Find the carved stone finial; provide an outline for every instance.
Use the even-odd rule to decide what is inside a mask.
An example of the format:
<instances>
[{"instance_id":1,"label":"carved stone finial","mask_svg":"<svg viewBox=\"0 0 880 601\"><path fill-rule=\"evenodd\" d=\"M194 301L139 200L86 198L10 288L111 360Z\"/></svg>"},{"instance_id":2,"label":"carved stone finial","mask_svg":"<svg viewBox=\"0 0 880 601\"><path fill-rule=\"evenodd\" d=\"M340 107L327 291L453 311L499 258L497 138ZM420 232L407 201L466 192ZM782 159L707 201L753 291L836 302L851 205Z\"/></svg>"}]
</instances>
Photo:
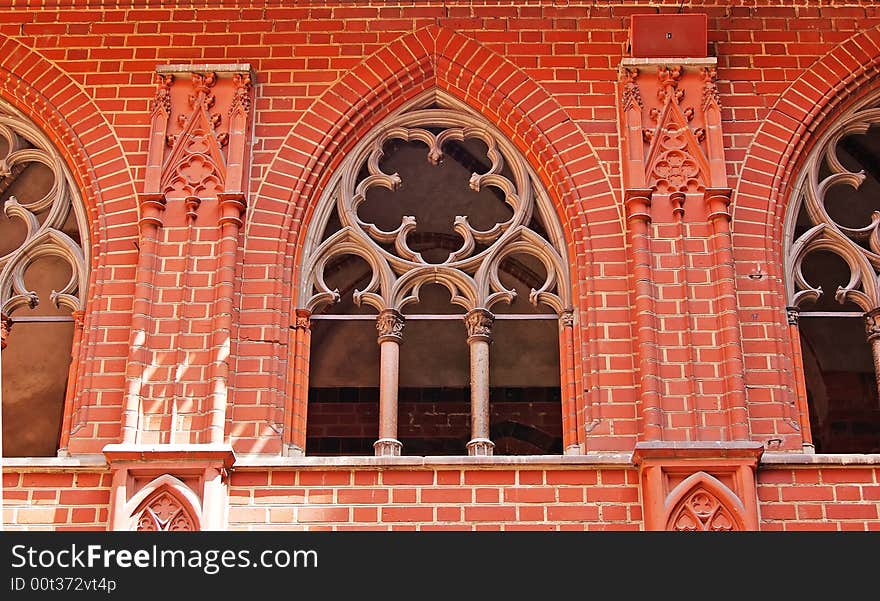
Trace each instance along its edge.
<instances>
[{"instance_id":1,"label":"carved stone finial","mask_svg":"<svg viewBox=\"0 0 880 601\"><path fill-rule=\"evenodd\" d=\"M870 342L880 337L880 308L877 308L865 313L865 323L867 339Z\"/></svg>"},{"instance_id":2,"label":"carved stone finial","mask_svg":"<svg viewBox=\"0 0 880 601\"><path fill-rule=\"evenodd\" d=\"M679 80L682 74L682 66L676 66L671 67L662 66L658 70L658 76L660 87L657 92L659 100L665 104L668 100L673 100L676 102L680 102L684 95L684 91L678 89Z\"/></svg>"},{"instance_id":3,"label":"carved stone finial","mask_svg":"<svg viewBox=\"0 0 880 601\"><path fill-rule=\"evenodd\" d=\"M252 81L249 73L235 73L232 77L234 89L234 94L229 111L231 116L239 107L243 113L249 113L251 106L251 100L250 91L252 87Z\"/></svg>"},{"instance_id":4,"label":"carved stone finial","mask_svg":"<svg viewBox=\"0 0 880 601\"><path fill-rule=\"evenodd\" d=\"M405 318L396 309L385 309L379 313L376 324L376 327L379 335L378 340L380 344L384 341L389 340L393 340L399 343L402 341L402 334L405 324Z\"/></svg>"},{"instance_id":5,"label":"carved stone finial","mask_svg":"<svg viewBox=\"0 0 880 601\"><path fill-rule=\"evenodd\" d=\"M194 107L199 102L203 103L205 109L208 110L213 106L216 99L211 92L211 88L217 83L217 77L215 73L210 72L205 74L196 73L192 73L191 77L194 93L189 98L190 105Z\"/></svg>"},{"instance_id":6,"label":"carved stone finial","mask_svg":"<svg viewBox=\"0 0 880 601\"><path fill-rule=\"evenodd\" d=\"M492 328L495 317L489 310L477 308L470 311L464 317L468 335L468 343L472 340L482 340L491 341L492 335Z\"/></svg>"},{"instance_id":7,"label":"carved stone finial","mask_svg":"<svg viewBox=\"0 0 880 601\"><path fill-rule=\"evenodd\" d=\"M623 86L622 99L622 106L624 111L628 110L634 103L637 107L644 107L639 86L636 81L639 73L637 69L626 69L621 70L620 79Z\"/></svg>"},{"instance_id":8,"label":"carved stone finial","mask_svg":"<svg viewBox=\"0 0 880 601\"><path fill-rule=\"evenodd\" d=\"M720 94L716 85L717 70L713 67L704 67L701 72L702 77L704 82L702 96L702 107L705 112L712 103L720 109Z\"/></svg>"},{"instance_id":9,"label":"carved stone finial","mask_svg":"<svg viewBox=\"0 0 880 601\"><path fill-rule=\"evenodd\" d=\"M156 82L157 88L151 111L163 110L167 116L170 116L171 110L171 87L174 81L174 74L162 74L156 73Z\"/></svg>"},{"instance_id":10,"label":"carved stone finial","mask_svg":"<svg viewBox=\"0 0 880 601\"><path fill-rule=\"evenodd\" d=\"M787 318L788 324L791 325L798 326L799 322L799 313L800 311L798 307L786 307Z\"/></svg>"}]
</instances>

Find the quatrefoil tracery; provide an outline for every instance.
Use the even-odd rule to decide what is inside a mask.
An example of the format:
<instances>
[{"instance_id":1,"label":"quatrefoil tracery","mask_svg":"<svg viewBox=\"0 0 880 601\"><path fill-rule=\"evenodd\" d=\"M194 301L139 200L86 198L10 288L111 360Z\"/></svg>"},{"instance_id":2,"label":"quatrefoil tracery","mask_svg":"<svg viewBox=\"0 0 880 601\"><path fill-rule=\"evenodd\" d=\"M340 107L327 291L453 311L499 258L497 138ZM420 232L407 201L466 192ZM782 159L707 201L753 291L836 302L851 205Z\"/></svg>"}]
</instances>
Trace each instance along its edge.
<instances>
[{"instance_id":1,"label":"quatrefoil tracery","mask_svg":"<svg viewBox=\"0 0 880 601\"><path fill-rule=\"evenodd\" d=\"M70 267L71 274L65 285L51 293L49 300L57 306L73 311L82 310L87 286L87 230L81 204L71 177L68 173L60 156L46 136L24 117L13 109L0 105L0 135L5 145L5 154L0 159L0 192L5 194L30 165L39 164L50 171L52 179L47 191L39 197L22 202L12 194L2 203L5 215L22 223L25 231L23 242L0 258L0 310L8 315L23 307L34 308L42 299L25 284L25 273L34 262L46 257L62 258ZM64 231L71 212L75 213L78 232L83 245Z\"/></svg>"},{"instance_id":2,"label":"quatrefoil tracery","mask_svg":"<svg viewBox=\"0 0 880 601\"><path fill-rule=\"evenodd\" d=\"M880 212L874 210L867 225L849 228L833 218L826 205L833 190L842 186L859 191L866 178L864 171L850 171L838 155L840 143L849 136L865 134L874 126L880 125L880 108L864 108L849 112L832 132L826 135L810 158L799 191L800 196L795 209L804 213L810 225L791 245L788 255L789 267L789 280L793 288L790 305L798 306L817 301L825 293L820 286L810 283L803 271L804 261L812 254L823 251L830 252L844 260L849 270L849 281L834 290L834 299L840 303L853 302L867 312L880 306L880 286L877 281L880 268Z\"/></svg>"},{"instance_id":3,"label":"quatrefoil tracery","mask_svg":"<svg viewBox=\"0 0 880 601\"><path fill-rule=\"evenodd\" d=\"M566 274L566 263L556 246L529 227L537 207L534 181L523 159L507 144L476 119L455 110L443 108L423 108L394 117L351 156L345 165L333 198L341 227L313 250L305 266L311 288L302 305L313 311L324 304L339 301L339 293L328 286L325 280L325 270L332 261L345 255L355 255L365 260L373 272L365 288L354 291L354 302L368 304L378 311L401 308L419 300L420 287L429 283L441 284L449 290L452 303L468 311L477 308L489 309L498 302L511 302L517 293L503 284L498 274L502 261L516 254L525 254L537 258L547 271L544 283L531 291L529 299L533 304L544 303L561 313L569 308L570 298ZM466 183L472 191L493 189L513 211L511 217L484 230L473 228L466 215L455 216L450 229L463 240L441 263L430 263L410 244L418 223L414 216L400 215L399 227L387 230L361 219L357 210L366 200L371 189L384 188L396 194L405 194L405 184L398 173L385 173L380 167L389 141L418 142L425 146L428 168L440 164L451 141L464 142L472 139L484 143L488 169L484 173L473 172Z\"/></svg>"}]
</instances>

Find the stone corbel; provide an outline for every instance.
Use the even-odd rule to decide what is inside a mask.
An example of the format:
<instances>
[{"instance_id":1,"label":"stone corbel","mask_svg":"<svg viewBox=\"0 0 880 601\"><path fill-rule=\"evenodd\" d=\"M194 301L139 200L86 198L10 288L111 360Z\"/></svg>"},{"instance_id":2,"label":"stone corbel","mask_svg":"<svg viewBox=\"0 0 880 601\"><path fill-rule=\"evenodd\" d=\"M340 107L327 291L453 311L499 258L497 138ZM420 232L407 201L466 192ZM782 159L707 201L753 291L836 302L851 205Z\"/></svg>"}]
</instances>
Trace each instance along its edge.
<instances>
[{"instance_id":1,"label":"stone corbel","mask_svg":"<svg viewBox=\"0 0 880 601\"><path fill-rule=\"evenodd\" d=\"M654 441L637 443L633 455L633 463L638 466L645 530L654 531L750 531L759 529L756 478L757 466L764 446L757 442L676 442Z\"/></svg>"},{"instance_id":2,"label":"stone corbel","mask_svg":"<svg viewBox=\"0 0 880 601\"><path fill-rule=\"evenodd\" d=\"M230 445L144 445L123 443L104 446L103 452L113 474L112 481L110 515L110 529L117 531L141 530L222 530L226 528L227 491L228 471L236 460Z\"/></svg>"}]
</instances>

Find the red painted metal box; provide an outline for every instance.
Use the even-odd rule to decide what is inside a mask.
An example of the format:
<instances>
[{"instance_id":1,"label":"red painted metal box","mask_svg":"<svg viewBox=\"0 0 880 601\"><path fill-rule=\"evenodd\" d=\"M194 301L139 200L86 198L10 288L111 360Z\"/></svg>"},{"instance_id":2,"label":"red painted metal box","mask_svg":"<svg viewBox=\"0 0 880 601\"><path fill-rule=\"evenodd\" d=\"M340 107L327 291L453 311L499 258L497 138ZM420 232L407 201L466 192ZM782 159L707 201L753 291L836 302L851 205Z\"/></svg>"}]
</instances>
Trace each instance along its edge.
<instances>
[{"instance_id":1,"label":"red painted metal box","mask_svg":"<svg viewBox=\"0 0 880 601\"><path fill-rule=\"evenodd\" d=\"M703 14L633 14L631 18L630 45L632 57L662 57L666 58L693 57L707 57L707 16Z\"/></svg>"}]
</instances>

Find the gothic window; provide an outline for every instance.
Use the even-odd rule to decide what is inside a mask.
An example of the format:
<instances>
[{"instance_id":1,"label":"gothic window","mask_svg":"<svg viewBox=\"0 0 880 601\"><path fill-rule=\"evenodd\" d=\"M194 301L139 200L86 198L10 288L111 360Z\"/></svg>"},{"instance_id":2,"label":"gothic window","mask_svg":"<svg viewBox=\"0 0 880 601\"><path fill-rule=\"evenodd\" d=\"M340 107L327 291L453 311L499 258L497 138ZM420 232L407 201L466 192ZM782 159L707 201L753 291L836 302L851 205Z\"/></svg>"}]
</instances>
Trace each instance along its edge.
<instances>
[{"instance_id":1,"label":"gothic window","mask_svg":"<svg viewBox=\"0 0 880 601\"><path fill-rule=\"evenodd\" d=\"M541 454L562 452L559 339L561 327L571 328L571 296L562 231L545 191L516 149L480 118L441 95L433 94L379 125L344 161L318 208L306 244L299 306L311 315L311 346L306 435L308 454L446 455Z\"/></svg>"},{"instance_id":2,"label":"gothic window","mask_svg":"<svg viewBox=\"0 0 880 601\"><path fill-rule=\"evenodd\" d=\"M78 334L77 320L80 326L87 282L87 235L86 216L75 185L60 156L47 137L26 118L10 107L0 104L0 201L3 209L0 215L0 307L4 331L2 362L3 456L54 456L59 447L71 359L71 349Z\"/></svg>"},{"instance_id":3,"label":"gothic window","mask_svg":"<svg viewBox=\"0 0 880 601\"><path fill-rule=\"evenodd\" d=\"M880 452L880 402L878 398L880 355L880 286L877 279L880 266L880 114L878 95L846 111L817 142L803 169L789 215L788 274L790 321L797 326L800 338L803 367L803 387L806 392L813 443L817 452L836 453Z\"/></svg>"}]
</instances>

